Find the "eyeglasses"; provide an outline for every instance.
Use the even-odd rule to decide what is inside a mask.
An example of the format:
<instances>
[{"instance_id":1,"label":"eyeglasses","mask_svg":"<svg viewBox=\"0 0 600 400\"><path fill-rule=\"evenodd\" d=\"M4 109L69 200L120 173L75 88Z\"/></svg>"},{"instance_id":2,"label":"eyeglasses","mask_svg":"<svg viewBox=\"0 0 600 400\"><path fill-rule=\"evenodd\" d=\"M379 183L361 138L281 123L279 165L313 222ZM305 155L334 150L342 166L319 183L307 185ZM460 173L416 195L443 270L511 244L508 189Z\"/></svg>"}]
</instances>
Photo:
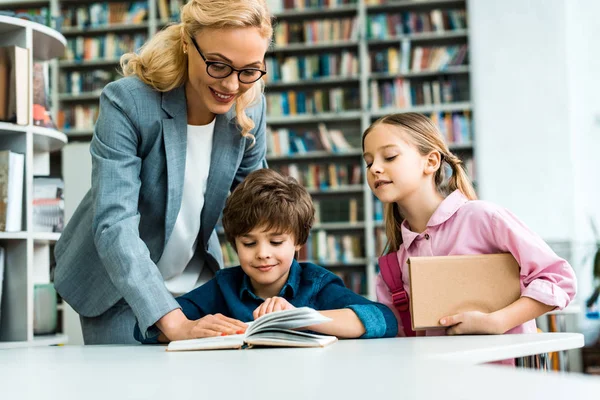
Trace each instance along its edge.
<instances>
[{"instance_id":1,"label":"eyeglasses","mask_svg":"<svg viewBox=\"0 0 600 400\"><path fill-rule=\"evenodd\" d=\"M207 68L206 70L209 76L218 79L222 79L230 76L233 72L237 72L239 81L246 84L254 83L267 73L266 71L256 68L251 68L237 69L226 63L215 61L208 61L201 51L195 39L191 37L192 42L205 63Z\"/></svg>"}]
</instances>

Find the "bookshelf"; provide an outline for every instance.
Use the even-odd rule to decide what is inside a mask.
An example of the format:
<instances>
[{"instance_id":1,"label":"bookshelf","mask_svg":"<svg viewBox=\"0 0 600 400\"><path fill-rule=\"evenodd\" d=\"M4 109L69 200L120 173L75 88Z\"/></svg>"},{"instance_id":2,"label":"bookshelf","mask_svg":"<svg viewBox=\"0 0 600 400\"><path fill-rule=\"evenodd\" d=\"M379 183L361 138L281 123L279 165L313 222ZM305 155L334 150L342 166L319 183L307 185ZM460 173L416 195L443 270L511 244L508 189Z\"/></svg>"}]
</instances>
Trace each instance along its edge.
<instances>
[{"instance_id":1,"label":"bookshelf","mask_svg":"<svg viewBox=\"0 0 600 400\"><path fill-rule=\"evenodd\" d=\"M469 59L468 55L469 31L466 14L467 0L407 0L403 1L355 0L301 1L267 0L277 22L274 32L274 42L266 55L267 69L265 94L268 102L268 129L288 136L287 148L293 150L289 138L299 138L297 144L306 145L306 133L318 134L320 123L329 131L341 131L351 148L339 153L313 148L305 152L275 151L273 138L269 145L268 161L271 168L287 171L292 163L297 171L327 170L325 187L313 184L308 187L322 214L314 228L313 251L320 243L333 248L352 249L351 257L319 260L318 251L307 257L340 274L351 288L370 298L375 298L376 263L381 244L383 228L378 207L365 181L360 138L362 133L375 119L388 113L413 111L433 116L443 128L451 147L465 162L474 178L472 115L474 106L471 100ZM63 113L70 107L78 107L79 122L70 123L63 128L72 141L88 141L91 137L102 81L90 90L68 91L64 76L102 71L115 72L119 57L91 58L76 56L63 59L57 64L61 82L56 98ZM164 26L169 19L177 20L177 1L156 2L148 0L146 16L136 25L121 23L86 27L66 26L62 29L68 41L109 35L144 34L149 37ZM352 182L347 171L335 174L339 181L330 180L329 167L333 165L359 166L361 180ZM82 0L50 0L63 15L68 8L89 6L90 2ZM220 232L226 265L236 263ZM345 219L335 213L340 209L348 209ZM413 62L415 51L420 53L420 63ZM308 7L312 4L331 4L331 6ZM293 4L305 4L300 8L285 7ZM107 0L111 3L132 1Z\"/></svg>"},{"instance_id":2,"label":"bookshelf","mask_svg":"<svg viewBox=\"0 0 600 400\"><path fill-rule=\"evenodd\" d=\"M375 297L374 281L377 271L377 257L383 248L384 234L381 206L372 195L365 181L360 139L362 132L377 118L393 112L416 112L428 115L438 122L452 150L461 156L474 178L472 117L473 107L470 94L470 72L468 60L468 29L466 13L466 1L454 0L385 1L373 0L314 2L293 2L274 0L270 2L279 26L275 28L275 44L267 56L268 70L266 93L271 107L267 121L270 129L289 139L290 145L280 145L285 151L273 153L271 143L268 160L271 167L296 176L302 178L313 173L305 166L353 163L363 170L360 183L330 188L326 178L324 187L307 186L315 202L330 200L340 208L347 201L357 201L360 215L341 221L316 224L312 235L356 235L362 243L359 256L334 262L312 258L334 272L340 270L363 274L359 293L371 298ZM305 132L318 131L318 124L325 124L328 130L340 130L353 147L349 152L333 153L322 150L299 152L293 142ZM344 101L341 107L312 112L291 105L291 101L307 101L315 110L314 101L308 94L313 87L330 92L341 87ZM326 57L332 54L350 54L349 59L355 58L356 64L341 70L339 65L349 65L354 61L332 62ZM342 21L346 19L356 21L350 31L334 28L334 20ZM316 25L315 31L347 32L336 37L324 34L315 41L310 29ZM315 68L309 57L314 54L320 55L319 68ZM351 279L345 279L348 286L356 290ZM328 246L326 253L335 252L335 247ZM302 8L286 7L304 3ZM326 6L310 8L312 3ZM328 63L330 72L322 73ZM284 98L279 102L276 96L282 94Z\"/></svg>"},{"instance_id":3,"label":"bookshelf","mask_svg":"<svg viewBox=\"0 0 600 400\"><path fill-rule=\"evenodd\" d=\"M66 343L68 337L61 333L45 335L36 335L34 314L37 310L34 301L34 287L39 284L51 284L51 248L61 234L46 232L37 232L34 227L34 176L47 176L51 170L51 154L61 149L67 142L67 135L57 130L33 125L34 80L32 71L34 63L47 62L62 55L67 40L58 32L44 25L22 19L5 16L0 16L0 46L16 46L27 49L29 53L28 61L27 85L29 89L27 119L23 126L0 121L0 149L7 150L24 155L23 198L21 206L21 230L16 232L0 232L0 246L4 247L5 257L3 292L0 315L0 348L27 346L41 346ZM60 333L60 315L57 320ZM32 5L34 2L18 2ZM45 2L35 2L37 6Z\"/></svg>"}]
</instances>

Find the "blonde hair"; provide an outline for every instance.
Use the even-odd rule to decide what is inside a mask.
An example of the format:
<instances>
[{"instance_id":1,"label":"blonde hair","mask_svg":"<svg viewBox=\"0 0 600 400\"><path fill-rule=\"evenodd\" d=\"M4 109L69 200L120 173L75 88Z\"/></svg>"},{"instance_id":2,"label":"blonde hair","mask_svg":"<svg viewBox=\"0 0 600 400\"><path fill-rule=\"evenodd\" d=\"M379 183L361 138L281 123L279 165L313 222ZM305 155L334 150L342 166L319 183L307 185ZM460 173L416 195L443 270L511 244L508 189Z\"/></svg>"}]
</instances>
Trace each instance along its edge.
<instances>
[{"instance_id":1,"label":"blonde hair","mask_svg":"<svg viewBox=\"0 0 600 400\"><path fill-rule=\"evenodd\" d=\"M142 81L158 91L167 92L184 84L188 76L187 56L184 52L184 43L188 41L204 28L214 28L212 29L258 27L261 36L268 40L272 37L271 17L264 0L191 0L181 8L181 22L167 27L158 33L141 47L139 54L133 52L122 55L120 62L123 76L136 76ZM236 100L235 106L237 122L242 129L242 136L251 139L255 138L249 133L254 127L254 122L245 114L245 110L260 98L263 88L262 80L260 80Z\"/></svg>"},{"instance_id":2,"label":"blonde hair","mask_svg":"<svg viewBox=\"0 0 600 400\"><path fill-rule=\"evenodd\" d=\"M437 151L440 155L442 164L435 174L434 179L436 188L441 195L446 196L458 188L469 200L476 200L477 196L472 184L463 167L461 160L449 150L437 126L426 116L416 113L399 113L385 116L375 121L362 135L362 146L364 151L364 142L367 135L377 126L383 124L399 127L407 135L408 139L417 149L421 155L426 155L433 151ZM401 214L397 203L393 202L384 205L384 217L387 240L385 250L386 254L398 251L402 241L400 228L404 218ZM447 164L453 172L447 180L443 164Z\"/></svg>"}]
</instances>

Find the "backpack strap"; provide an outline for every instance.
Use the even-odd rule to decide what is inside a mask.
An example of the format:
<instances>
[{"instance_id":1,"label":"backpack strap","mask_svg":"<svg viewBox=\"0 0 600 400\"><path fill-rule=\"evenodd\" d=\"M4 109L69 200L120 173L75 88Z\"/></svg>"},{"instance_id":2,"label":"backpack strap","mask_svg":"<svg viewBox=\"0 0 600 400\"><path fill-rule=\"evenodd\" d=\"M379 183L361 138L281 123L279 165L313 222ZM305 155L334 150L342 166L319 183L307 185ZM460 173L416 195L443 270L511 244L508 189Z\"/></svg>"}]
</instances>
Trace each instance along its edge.
<instances>
[{"instance_id":1,"label":"backpack strap","mask_svg":"<svg viewBox=\"0 0 600 400\"><path fill-rule=\"evenodd\" d=\"M416 336L415 332L412 329L410 310L410 301L408 295L404 289L402 278L402 271L401 271L396 252L392 252L384 256L379 257L378 261L382 278L390 290L393 303L401 319L401 320L406 337Z\"/></svg>"}]
</instances>

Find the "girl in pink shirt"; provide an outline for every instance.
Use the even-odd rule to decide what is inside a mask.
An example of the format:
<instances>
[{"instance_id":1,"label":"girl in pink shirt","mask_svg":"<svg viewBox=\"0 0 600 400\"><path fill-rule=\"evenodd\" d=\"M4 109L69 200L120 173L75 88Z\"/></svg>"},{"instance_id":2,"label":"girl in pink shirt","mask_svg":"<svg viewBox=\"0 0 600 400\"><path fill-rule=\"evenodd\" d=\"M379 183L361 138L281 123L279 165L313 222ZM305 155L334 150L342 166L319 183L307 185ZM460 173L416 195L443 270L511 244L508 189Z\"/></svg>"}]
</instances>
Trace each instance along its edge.
<instances>
[{"instance_id":1,"label":"girl in pink shirt","mask_svg":"<svg viewBox=\"0 0 600 400\"><path fill-rule=\"evenodd\" d=\"M446 330L427 330L424 335L530 333L537 332L535 318L549 311L566 307L576 294L576 280L573 269L565 260L557 256L542 239L505 208L477 199L472 184L461 166L461 160L449 151L436 125L427 117L414 113L386 115L374 123L363 133L362 142L369 186L373 192L385 205L385 222L387 238L387 253L397 252L404 288L410 297L407 261L408 256L437 256L502 253L510 252L520 264L521 298L505 308L491 313L472 311L444 317L440 321ZM389 288L379 274L376 289L378 301L387 305L395 312L399 323L399 336L405 336L401 320L393 304ZM445 175L445 163L453 172L448 179Z\"/></svg>"}]
</instances>

